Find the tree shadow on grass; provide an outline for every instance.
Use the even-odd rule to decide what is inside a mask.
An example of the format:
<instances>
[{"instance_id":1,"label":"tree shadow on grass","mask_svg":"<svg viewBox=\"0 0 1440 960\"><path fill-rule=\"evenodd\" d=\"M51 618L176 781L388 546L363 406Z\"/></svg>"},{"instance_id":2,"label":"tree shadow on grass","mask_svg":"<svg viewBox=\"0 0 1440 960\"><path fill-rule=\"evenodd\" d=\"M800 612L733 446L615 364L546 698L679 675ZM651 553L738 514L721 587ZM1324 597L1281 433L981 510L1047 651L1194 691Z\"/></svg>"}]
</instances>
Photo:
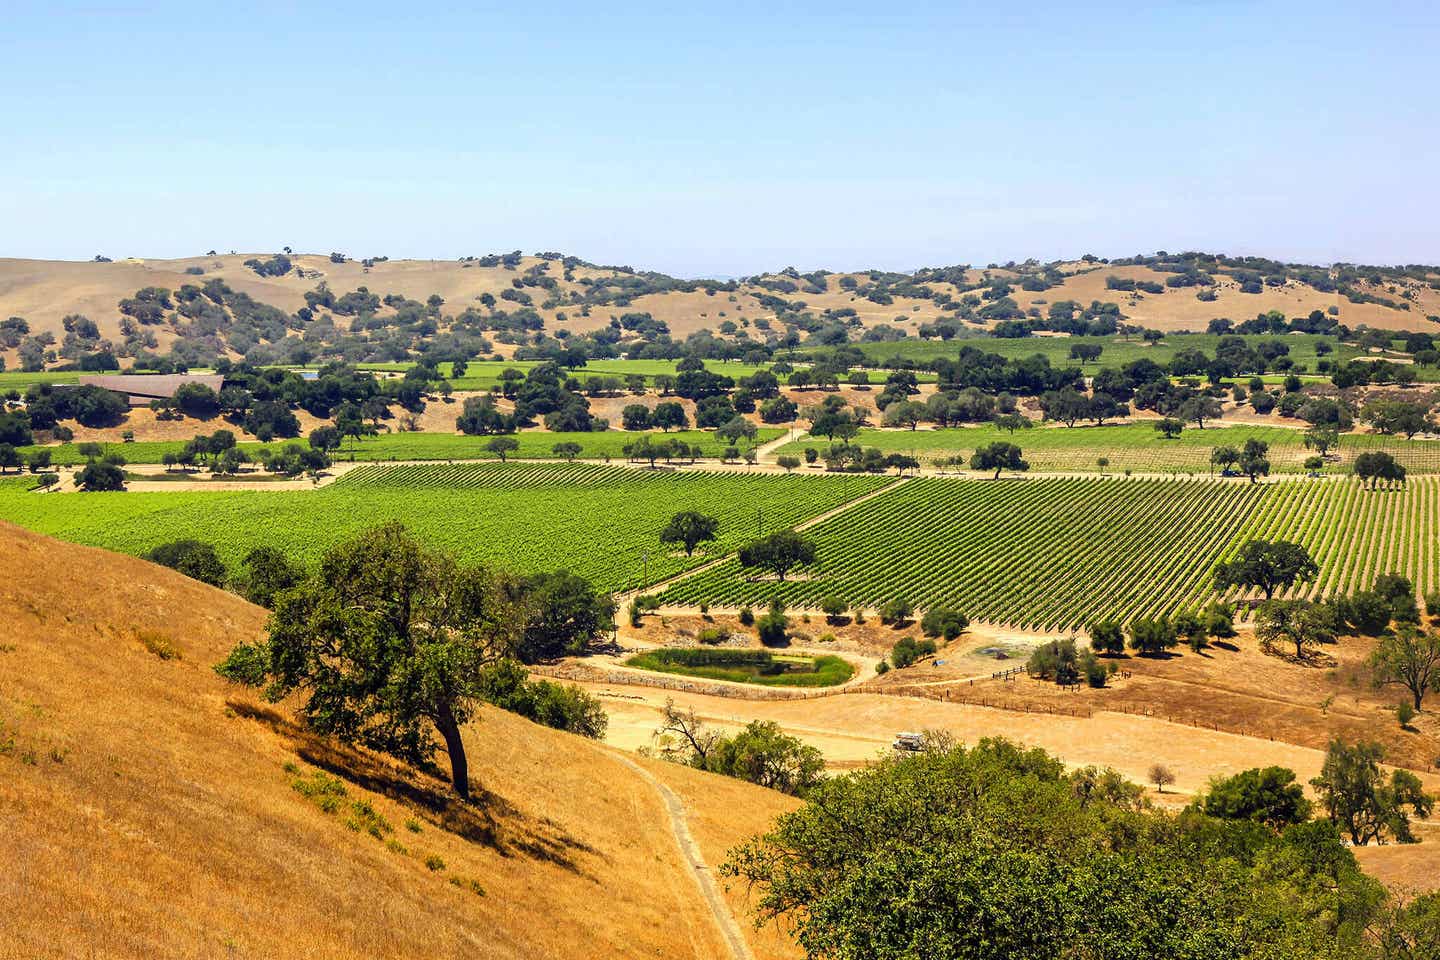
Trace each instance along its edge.
<instances>
[{"instance_id":1,"label":"tree shadow on grass","mask_svg":"<svg viewBox=\"0 0 1440 960\"><path fill-rule=\"evenodd\" d=\"M412 808L432 825L506 857L522 856L552 864L584 877L588 875L576 858L582 854L602 856L599 851L573 836L549 818L531 818L504 797L472 782L470 802L463 802L451 792L449 784L430 773L365 750L342 745L309 730L270 707L232 697L225 704L236 715L262 723L275 732L300 759L347 782Z\"/></svg>"}]
</instances>

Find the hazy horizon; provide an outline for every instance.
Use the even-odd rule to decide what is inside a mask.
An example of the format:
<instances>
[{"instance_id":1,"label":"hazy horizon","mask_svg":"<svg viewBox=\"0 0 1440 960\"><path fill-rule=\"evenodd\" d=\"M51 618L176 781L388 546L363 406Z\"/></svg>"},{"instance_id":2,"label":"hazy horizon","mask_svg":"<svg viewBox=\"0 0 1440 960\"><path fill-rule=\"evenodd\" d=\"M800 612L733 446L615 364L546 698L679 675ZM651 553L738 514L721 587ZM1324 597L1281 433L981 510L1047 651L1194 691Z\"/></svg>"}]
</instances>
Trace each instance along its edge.
<instances>
[{"instance_id":1,"label":"hazy horizon","mask_svg":"<svg viewBox=\"0 0 1440 960\"><path fill-rule=\"evenodd\" d=\"M219 250L297 250L440 260L512 250L551 250L683 276L741 276L778 268L879 269L1195 250L1308 262L1440 263L1440 192L1429 188L1440 143L1440 108L1426 98L1440 11L1418 1L1372 4L1362 19L1346 4L1279 3L1256 6L1222 0L1147 9L1043 3L1005 12L984 5L917 3L882 10L859 4L726 5L721 11L646 4L452 10L353 3L340 18L263 2L235 12L162 2L138 11L20 2L0 43L0 80L8 92L7 149L0 157L0 256L43 259L172 258Z\"/></svg>"}]
</instances>

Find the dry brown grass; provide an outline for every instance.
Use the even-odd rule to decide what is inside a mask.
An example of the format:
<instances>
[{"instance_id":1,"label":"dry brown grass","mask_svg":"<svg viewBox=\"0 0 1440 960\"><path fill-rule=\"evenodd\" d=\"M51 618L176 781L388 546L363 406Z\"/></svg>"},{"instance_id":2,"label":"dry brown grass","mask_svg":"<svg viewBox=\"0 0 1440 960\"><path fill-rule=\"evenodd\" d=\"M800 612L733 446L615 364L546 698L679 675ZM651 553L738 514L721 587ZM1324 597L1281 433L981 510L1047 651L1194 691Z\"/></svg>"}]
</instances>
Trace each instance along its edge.
<instances>
[{"instance_id":1,"label":"dry brown grass","mask_svg":"<svg viewBox=\"0 0 1440 960\"><path fill-rule=\"evenodd\" d=\"M322 279L339 294L363 285L380 294L393 293L420 300L437 293L446 300L446 312L459 313L485 292L498 296L521 272L540 261L525 256L518 270L462 264L456 261L394 260L366 268L356 261L333 265L326 256L296 255L291 258L306 274L261 278L242 263L251 253L169 260L128 260L109 263L0 259L0 316L25 316L34 328L62 336L61 319L69 313L82 313L96 321L105 337L120 340L117 301L148 285L174 288L216 277L263 302L291 312L303 305L303 294ZM1240 293L1234 280L1222 279L1214 303L1198 301L1193 290L1168 290L1164 295L1133 295L1104 288L1108 274L1163 283L1167 276L1148 268L1071 265L1062 267L1070 274L1060 286L1035 294L1016 288L1012 295L1022 309L1036 306L1043 312L1058 299L1116 301L1133 322L1160 329L1203 331L1211 317L1227 317L1239 321L1273 309L1295 317L1338 305L1340 320L1353 328L1362 324L1393 329L1423 329L1426 314L1440 314L1440 292L1414 284L1417 299L1409 312L1374 304L1356 304L1297 283L1253 295ZM541 311L549 330L591 331L608 324L610 317L629 311L646 311L668 324L678 340L702 328L716 330L726 320L774 318L759 302L760 287L743 287L734 293L675 292L638 297L627 307L599 306L584 318L574 305ZM788 299L803 299L813 311L853 308L866 327L892 323L915 335L920 325L943 316L932 301L899 298L891 305L877 305L840 287L841 273L829 276L825 293L797 293ZM563 290L582 292L579 282L566 282L558 264L549 271ZM152 327L163 348L174 338L166 326ZM936 282L931 289L957 295L954 286ZM1382 288L1371 293L1398 300L1399 294ZM582 268L575 272L576 280L600 273ZM184 273L190 266L206 270L201 278ZM497 349L507 355L512 349L498 344ZM14 351L2 354L14 361Z\"/></svg>"},{"instance_id":2,"label":"dry brown grass","mask_svg":"<svg viewBox=\"0 0 1440 960\"><path fill-rule=\"evenodd\" d=\"M722 947L667 828L659 795L606 748L490 709L466 734L481 801L470 808L453 803L442 781L364 752L339 749L295 726L287 714L225 684L209 669L233 643L263 630L264 610L142 561L61 543L0 526L0 558L11 575L0 585L0 615L8 627L0 663L0 863L0 957L473 957L720 956ZM777 794L724 780L712 792L680 770L707 855L736 842L789 803ZM339 778L346 792L329 810L293 787L322 774ZM146 636L164 638L184 649L184 659L163 659L146 648Z\"/></svg>"}]
</instances>

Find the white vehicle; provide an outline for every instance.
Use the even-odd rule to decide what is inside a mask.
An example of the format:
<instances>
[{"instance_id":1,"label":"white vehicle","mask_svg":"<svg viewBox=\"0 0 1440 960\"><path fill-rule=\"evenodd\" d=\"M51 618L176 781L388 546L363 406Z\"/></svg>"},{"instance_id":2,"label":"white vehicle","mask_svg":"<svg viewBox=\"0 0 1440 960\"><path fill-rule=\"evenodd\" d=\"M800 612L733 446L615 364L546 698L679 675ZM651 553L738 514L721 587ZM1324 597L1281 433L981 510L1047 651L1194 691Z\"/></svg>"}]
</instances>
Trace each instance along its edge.
<instances>
[{"instance_id":1,"label":"white vehicle","mask_svg":"<svg viewBox=\"0 0 1440 960\"><path fill-rule=\"evenodd\" d=\"M892 746L894 750L900 751L917 752L923 748L924 742L924 735L916 732L902 732L897 734Z\"/></svg>"}]
</instances>

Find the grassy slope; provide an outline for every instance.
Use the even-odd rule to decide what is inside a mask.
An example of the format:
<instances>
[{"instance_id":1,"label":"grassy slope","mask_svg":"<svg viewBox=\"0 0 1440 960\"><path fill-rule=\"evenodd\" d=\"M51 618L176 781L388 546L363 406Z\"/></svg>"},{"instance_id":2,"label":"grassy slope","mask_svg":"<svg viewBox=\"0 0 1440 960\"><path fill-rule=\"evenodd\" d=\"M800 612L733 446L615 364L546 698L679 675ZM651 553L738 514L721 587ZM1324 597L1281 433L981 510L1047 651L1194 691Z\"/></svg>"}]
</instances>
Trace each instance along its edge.
<instances>
[{"instance_id":1,"label":"grassy slope","mask_svg":"<svg viewBox=\"0 0 1440 960\"><path fill-rule=\"evenodd\" d=\"M663 823L658 794L601 746L488 709L467 733L474 781L485 788L483 803L470 811L448 804L439 781L367 755L336 752L217 678L209 668L233 643L261 631L265 611L152 565L0 526L0 557L14 574L0 589L0 612L8 626L0 658L0 854L0 920L7 955L34 957L313 957L318 956L551 958L635 955L701 959L722 955L711 924L691 899L691 880ZM653 764L695 809L707 859L714 857L793 802L749 785ZM308 772L328 765L349 779L346 800L366 800L394 826L403 854L323 813L290 788L289 762ZM172 639L183 658L161 661L137 640L142 631ZM479 882L486 897L446 882L452 876ZM771 937L758 941L762 958L784 955ZM432 853L445 861L444 871L431 872L422 861Z\"/></svg>"}]
</instances>

